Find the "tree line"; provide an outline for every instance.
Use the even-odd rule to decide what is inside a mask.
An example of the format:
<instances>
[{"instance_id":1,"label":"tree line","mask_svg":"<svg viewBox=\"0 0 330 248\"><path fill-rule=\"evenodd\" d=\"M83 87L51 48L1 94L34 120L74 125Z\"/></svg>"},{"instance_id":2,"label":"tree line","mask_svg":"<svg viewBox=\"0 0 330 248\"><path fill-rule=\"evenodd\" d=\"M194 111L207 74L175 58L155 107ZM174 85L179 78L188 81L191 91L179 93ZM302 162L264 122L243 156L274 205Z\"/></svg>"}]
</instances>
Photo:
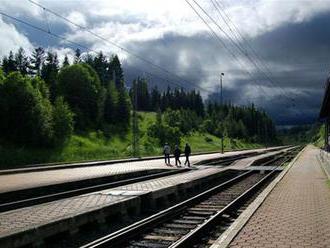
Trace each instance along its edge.
<instances>
[{"instance_id":1,"label":"tree line","mask_svg":"<svg viewBox=\"0 0 330 248\"><path fill-rule=\"evenodd\" d=\"M172 89L169 86L166 91L161 92L157 86L153 87L150 91L147 80L142 78L138 78L134 80L132 88L130 89L130 93L131 99L134 99L134 95L136 91L137 103L136 101L137 110L142 111L153 111L155 112L159 110L163 112L169 109L175 110L184 109L188 109L193 111L199 116L204 116L205 113L203 100L199 92L195 91L196 90L186 91L182 88L180 89L176 88Z\"/></svg>"},{"instance_id":2,"label":"tree line","mask_svg":"<svg viewBox=\"0 0 330 248\"><path fill-rule=\"evenodd\" d=\"M15 54L11 50L9 55L4 57L1 64L0 91L0 129L2 141L22 145L42 146L47 145L57 145L64 142L74 132L84 132L90 130L105 129L110 126L115 127L117 131L126 131L130 123L131 102L124 81L123 72L118 56L107 57L100 53L94 56L88 55L82 57L79 48L75 52L73 64L71 66L66 55L61 65L56 53L51 51L45 52L44 48L38 47L33 52L29 58L21 47Z\"/></svg>"},{"instance_id":3,"label":"tree line","mask_svg":"<svg viewBox=\"0 0 330 248\"><path fill-rule=\"evenodd\" d=\"M108 57L101 52L95 55L82 55L79 49L76 49L72 65L66 55L61 64L56 53L37 47L29 57L21 47L16 53L11 51L2 60L0 74L0 141L22 145L42 146L46 145L57 146L65 142L73 132L85 132L91 130L102 130L110 135L119 131L125 133L129 130L131 111L134 104L138 111L152 111L157 112L157 122L148 129L148 135L157 139L160 144L166 141L180 142L180 137L194 131L207 132L219 137L224 136L244 139L254 142L267 142L274 141L276 137L274 124L264 111L258 110L253 106L234 106L230 104L220 104L213 102L204 102L199 92L194 90L186 91L182 89L168 87L166 91L161 91L156 87L150 88L146 79L140 78L135 79L129 89L125 86L124 73L119 59L116 55Z\"/></svg>"}]
</instances>

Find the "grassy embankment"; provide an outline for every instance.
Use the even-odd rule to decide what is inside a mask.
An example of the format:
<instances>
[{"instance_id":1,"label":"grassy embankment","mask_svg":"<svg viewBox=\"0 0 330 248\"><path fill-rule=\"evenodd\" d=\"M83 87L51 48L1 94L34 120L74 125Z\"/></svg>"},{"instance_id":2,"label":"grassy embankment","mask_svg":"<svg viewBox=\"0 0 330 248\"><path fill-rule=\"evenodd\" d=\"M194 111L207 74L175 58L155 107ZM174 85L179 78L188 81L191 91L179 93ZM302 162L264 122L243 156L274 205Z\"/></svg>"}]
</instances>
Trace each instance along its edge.
<instances>
[{"instance_id":1,"label":"grassy embankment","mask_svg":"<svg viewBox=\"0 0 330 248\"><path fill-rule=\"evenodd\" d=\"M62 162L84 161L93 160L106 160L123 158L127 158L131 156L131 139L132 135L131 130L124 135L115 135L109 138L105 137L104 133L95 131L82 135L73 135L67 143L63 147L54 149L33 149L12 147L12 148L0 146L0 169L17 167L21 165L41 163ZM144 156L161 155L162 149L155 140L150 139L147 134L147 128L156 121L156 113L139 113L140 143L140 155ZM191 145L193 152L197 152L218 151L221 145L221 141L218 137L205 133L195 132L182 138L182 146L186 141ZM225 138L224 142L225 150L262 147L261 145L248 143L240 140Z\"/></svg>"},{"instance_id":2,"label":"grassy embankment","mask_svg":"<svg viewBox=\"0 0 330 248\"><path fill-rule=\"evenodd\" d=\"M319 129L317 133L313 138L313 144L318 147L320 148L324 146L324 125L321 125L319 128Z\"/></svg>"}]
</instances>

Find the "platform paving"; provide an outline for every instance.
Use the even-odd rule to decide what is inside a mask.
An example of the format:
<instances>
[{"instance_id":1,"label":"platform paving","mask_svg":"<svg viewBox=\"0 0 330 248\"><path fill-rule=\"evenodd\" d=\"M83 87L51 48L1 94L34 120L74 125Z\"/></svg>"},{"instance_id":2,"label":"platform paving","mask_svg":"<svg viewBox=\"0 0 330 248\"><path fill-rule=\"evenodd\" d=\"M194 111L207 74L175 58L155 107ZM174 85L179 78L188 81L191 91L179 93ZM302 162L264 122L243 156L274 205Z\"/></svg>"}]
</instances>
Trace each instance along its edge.
<instances>
[{"instance_id":1,"label":"platform paving","mask_svg":"<svg viewBox=\"0 0 330 248\"><path fill-rule=\"evenodd\" d=\"M69 168L54 170L23 173L19 173L4 175L0 175L0 193L45 186L89 179L94 178L110 176L128 173L133 173L139 171L159 169L173 169L173 167L166 166L163 159L158 159L156 160L128 162L116 164L92 166L76 168ZM191 162L194 163L202 160L220 157L223 156L229 156L257 151L263 151L266 149L254 149L251 150L228 152L224 154L217 153L200 155L191 156ZM173 164L174 159L170 160ZM184 160L183 156L181 160Z\"/></svg>"},{"instance_id":2,"label":"platform paving","mask_svg":"<svg viewBox=\"0 0 330 248\"><path fill-rule=\"evenodd\" d=\"M320 152L318 148L310 145L304 151L281 181L275 187L251 218L229 245L230 248L248 247L330 247L330 188L327 184L327 178L317 157L318 157ZM222 247L220 244L213 247Z\"/></svg>"},{"instance_id":3,"label":"platform paving","mask_svg":"<svg viewBox=\"0 0 330 248\"><path fill-rule=\"evenodd\" d=\"M5 247L16 247L36 241L36 237L46 237L58 232L71 231L76 229L80 226L93 220L100 221L104 221L105 216L116 215L125 215L127 210L131 207L138 209L141 204L143 197L147 197L148 201L152 201L164 197L177 192L179 188L183 190L193 187L209 177L216 177L224 168L204 168L199 170L194 170L178 175L167 176L163 178L148 180L141 183L135 183L111 189L51 202L1 213L0 214L0 243L2 242ZM18 245L14 245L15 241Z\"/></svg>"},{"instance_id":4,"label":"platform paving","mask_svg":"<svg viewBox=\"0 0 330 248\"><path fill-rule=\"evenodd\" d=\"M160 203L164 204L167 200L175 198L181 198L184 193L212 180L217 180L222 171L227 170L233 166L228 166L224 168L208 166L201 166L196 170L192 170L188 172L121 186L114 188L65 199L0 213L0 242L6 243L5 247L12 247L14 241L20 245L14 245L15 247L32 242L37 238L47 237L59 232L74 231L81 226L92 221L104 221L107 216L118 215L125 216L129 215L128 210L134 208L137 214L141 209L147 203L150 208L155 207ZM158 166L161 168L165 167L162 160L157 164L144 162L144 164L134 168L142 168ZM192 160L208 159L211 155L200 155ZM239 164L241 169L250 165L251 158L244 163ZM268 155L262 154L254 156L254 159L258 159ZM106 166L102 166L103 173L116 173L105 170ZM272 151L268 154L275 154L282 151ZM237 152L228 154L230 155L237 154ZM219 156L219 154L213 154L212 156ZM94 167L89 169L91 172ZM50 174L55 171L49 171ZM67 169L70 171L75 169Z\"/></svg>"}]
</instances>

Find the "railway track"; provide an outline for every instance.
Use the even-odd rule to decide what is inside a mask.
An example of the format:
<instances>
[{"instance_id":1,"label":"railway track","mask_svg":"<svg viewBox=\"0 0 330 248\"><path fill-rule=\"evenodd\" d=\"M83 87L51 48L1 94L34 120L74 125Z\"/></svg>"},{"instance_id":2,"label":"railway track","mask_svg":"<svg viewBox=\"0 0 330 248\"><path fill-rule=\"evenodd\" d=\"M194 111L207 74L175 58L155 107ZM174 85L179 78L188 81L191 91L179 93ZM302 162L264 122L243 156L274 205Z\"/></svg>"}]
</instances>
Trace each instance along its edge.
<instances>
[{"instance_id":1,"label":"railway track","mask_svg":"<svg viewBox=\"0 0 330 248\"><path fill-rule=\"evenodd\" d=\"M222 221L224 227L228 226L232 222L239 211L242 211L242 207L278 174L276 169L265 174L261 174L255 171L249 171L210 189L185 201L149 217L111 234L103 237L82 247L82 248L111 247L147 248L184 247L191 247L209 230ZM289 159L285 155L283 159L276 159L273 166L279 166Z\"/></svg>"},{"instance_id":2,"label":"railway track","mask_svg":"<svg viewBox=\"0 0 330 248\"><path fill-rule=\"evenodd\" d=\"M207 160L199 161L201 162L196 163L196 165L210 165L223 166L227 166L238 160L253 156L260 154L262 154L263 153L253 152L252 153L235 155L234 156L219 158L215 158Z\"/></svg>"},{"instance_id":3,"label":"railway track","mask_svg":"<svg viewBox=\"0 0 330 248\"><path fill-rule=\"evenodd\" d=\"M111 188L124 185L143 181L167 176L185 172L189 171L191 169L182 169L178 170L173 170L160 172L142 176L135 177L107 183L103 183L91 186L78 188L79 189L67 190L60 192L50 193L34 197L30 197L27 193L26 198L20 199L10 198L6 197L2 197L0 204L0 212L3 212L24 207L32 206L34 205L75 196L88 193Z\"/></svg>"},{"instance_id":4,"label":"railway track","mask_svg":"<svg viewBox=\"0 0 330 248\"><path fill-rule=\"evenodd\" d=\"M180 170L173 170L164 172L152 173L154 174L140 176L107 183L100 183L95 185L89 186L84 186L80 188L64 190L51 190L47 191L43 194L38 195L34 196L30 196L29 193L20 192L19 194L13 194L13 196L9 196L5 195L2 197L0 193L0 212L3 212L24 207L32 206L38 204L66 198L88 193L120 186L127 184L139 182L147 180L154 179L167 176L185 172L191 169L182 169ZM211 165L215 164L223 166L227 166L232 163L238 160L246 157L255 155L255 152L247 155L237 155L226 158L215 159L211 163L207 163L207 165Z\"/></svg>"}]
</instances>

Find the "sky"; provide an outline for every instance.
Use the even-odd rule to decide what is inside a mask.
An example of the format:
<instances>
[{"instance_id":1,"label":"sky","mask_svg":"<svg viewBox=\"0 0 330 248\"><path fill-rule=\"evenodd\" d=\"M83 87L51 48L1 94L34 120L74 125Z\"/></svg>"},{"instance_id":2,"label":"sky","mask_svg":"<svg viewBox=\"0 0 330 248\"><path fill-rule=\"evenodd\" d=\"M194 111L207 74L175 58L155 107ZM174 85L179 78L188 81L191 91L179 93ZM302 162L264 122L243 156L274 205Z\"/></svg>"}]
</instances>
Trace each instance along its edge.
<instances>
[{"instance_id":1,"label":"sky","mask_svg":"<svg viewBox=\"0 0 330 248\"><path fill-rule=\"evenodd\" d=\"M80 48L83 53L93 54L99 50L109 55L117 54L122 62L125 78L128 84L137 76L144 76L150 81L150 85L162 88L179 86L188 89L195 89L200 91L204 99L219 99L219 88L220 74L224 72L223 81L223 91L224 101L239 105L254 104L258 107L265 109L275 121L277 125L290 125L314 123L317 119L323 96L325 83L330 67L330 0L165 0L64 0L60 1L50 0L32 0L35 2L79 25L80 28L39 7L28 0L1 0L0 12L9 15L64 38L58 39L0 14L0 57L8 55L9 51L23 47L28 54L36 47L40 46L58 53L61 61L66 54L71 58L75 49ZM206 23L197 15L195 11L203 18Z\"/></svg>"}]
</instances>

